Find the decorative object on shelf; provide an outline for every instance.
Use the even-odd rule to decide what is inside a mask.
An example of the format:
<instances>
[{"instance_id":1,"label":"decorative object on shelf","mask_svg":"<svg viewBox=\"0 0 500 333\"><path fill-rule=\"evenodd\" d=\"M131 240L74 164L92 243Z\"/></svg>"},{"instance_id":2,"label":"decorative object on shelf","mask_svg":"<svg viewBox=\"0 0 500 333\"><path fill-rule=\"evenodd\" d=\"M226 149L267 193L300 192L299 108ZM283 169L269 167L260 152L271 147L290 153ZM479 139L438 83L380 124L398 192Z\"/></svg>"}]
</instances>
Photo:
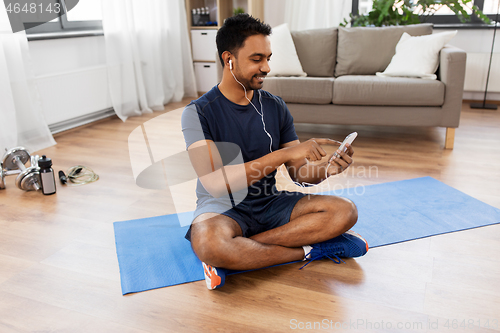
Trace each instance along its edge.
<instances>
[{"instance_id":1,"label":"decorative object on shelf","mask_svg":"<svg viewBox=\"0 0 500 333\"><path fill-rule=\"evenodd\" d=\"M496 104L487 104L486 102L490 72L495 41L498 22L499 11L500 7L500 0L498 3L497 11L494 23L495 24L494 29L492 44L491 50L488 70L487 74L486 85L485 89L483 102L477 103L471 103L470 106L472 108L497 110L497 108L498 108Z\"/></svg>"},{"instance_id":2,"label":"decorative object on shelf","mask_svg":"<svg viewBox=\"0 0 500 333\"><path fill-rule=\"evenodd\" d=\"M462 23L471 21L471 15L467 12L472 10L473 15L489 25L490 20L477 6L473 5L473 0L427 0L423 1L395 0L374 0L372 10L366 15L354 15L350 14L349 20L345 19L341 26L346 26L350 23L352 27L361 26L376 26L407 25L412 24L425 23L429 17L435 14L443 6L447 7L455 13Z\"/></svg>"},{"instance_id":3,"label":"decorative object on shelf","mask_svg":"<svg viewBox=\"0 0 500 333\"><path fill-rule=\"evenodd\" d=\"M192 11L192 25L195 26L216 26L218 22L214 22L210 21L210 14L209 7L202 7L200 8L193 8Z\"/></svg>"}]
</instances>

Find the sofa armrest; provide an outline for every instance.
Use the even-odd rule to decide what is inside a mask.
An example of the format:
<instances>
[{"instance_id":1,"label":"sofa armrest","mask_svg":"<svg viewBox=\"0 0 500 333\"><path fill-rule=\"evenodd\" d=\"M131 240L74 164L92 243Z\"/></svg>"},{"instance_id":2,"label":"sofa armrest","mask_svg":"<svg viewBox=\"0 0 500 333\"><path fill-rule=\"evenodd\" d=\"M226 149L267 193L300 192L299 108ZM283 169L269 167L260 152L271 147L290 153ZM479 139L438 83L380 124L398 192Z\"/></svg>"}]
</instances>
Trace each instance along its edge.
<instances>
[{"instance_id":1,"label":"sofa armrest","mask_svg":"<svg viewBox=\"0 0 500 333\"><path fill-rule=\"evenodd\" d=\"M445 95L443 107L443 113L442 126L447 127L458 127L459 125L460 115L462 104L464 86L466 62L466 52L463 50L453 46L447 45L440 51L440 64L438 74L440 79L445 85Z\"/></svg>"}]
</instances>

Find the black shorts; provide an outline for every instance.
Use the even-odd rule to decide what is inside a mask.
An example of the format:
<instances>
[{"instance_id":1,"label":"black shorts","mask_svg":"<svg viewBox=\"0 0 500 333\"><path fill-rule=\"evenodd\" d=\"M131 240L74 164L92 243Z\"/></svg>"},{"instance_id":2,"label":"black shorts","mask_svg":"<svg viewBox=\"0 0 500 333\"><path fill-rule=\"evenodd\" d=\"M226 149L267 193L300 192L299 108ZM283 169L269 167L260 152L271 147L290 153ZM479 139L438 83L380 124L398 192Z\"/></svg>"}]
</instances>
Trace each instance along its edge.
<instances>
[{"instance_id":1,"label":"black shorts","mask_svg":"<svg viewBox=\"0 0 500 333\"><path fill-rule=\"evenodd\" d=\"M234 207L221 202L216 199L208 200L197 207L193 219L204 213L218 213L229 217L236 221L241 228L243 237L249 237L278 227L284 225L290 221L291 214L297 202L307 194L296 192L281 191L266 197L255 199L246 199ZM191 226L186 235L186 239L190 240L191 232Z\"/></svg>"}]
</instances>

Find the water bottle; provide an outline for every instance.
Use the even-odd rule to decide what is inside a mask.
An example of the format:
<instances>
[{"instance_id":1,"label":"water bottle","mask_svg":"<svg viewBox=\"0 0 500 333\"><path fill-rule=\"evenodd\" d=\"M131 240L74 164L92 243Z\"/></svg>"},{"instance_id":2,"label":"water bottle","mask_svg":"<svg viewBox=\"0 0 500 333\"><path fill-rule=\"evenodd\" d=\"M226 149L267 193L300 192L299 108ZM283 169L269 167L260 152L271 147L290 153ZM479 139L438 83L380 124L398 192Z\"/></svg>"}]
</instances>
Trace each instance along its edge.
<instances>
[{"instance_id":1,"label":"water bottle","mask_svg":"<svg viewBox=\"0 0 500 333\"><path fill-rule=\"evenodd\" d=\"M39 159L40 176L42 185L42 193L45 195L50 195L56 193L56 189L54 173L53 169L51 168L52 162L50 158L48 158L44 155L41 156L43 157Z\"/></svg>"}]
</instances>

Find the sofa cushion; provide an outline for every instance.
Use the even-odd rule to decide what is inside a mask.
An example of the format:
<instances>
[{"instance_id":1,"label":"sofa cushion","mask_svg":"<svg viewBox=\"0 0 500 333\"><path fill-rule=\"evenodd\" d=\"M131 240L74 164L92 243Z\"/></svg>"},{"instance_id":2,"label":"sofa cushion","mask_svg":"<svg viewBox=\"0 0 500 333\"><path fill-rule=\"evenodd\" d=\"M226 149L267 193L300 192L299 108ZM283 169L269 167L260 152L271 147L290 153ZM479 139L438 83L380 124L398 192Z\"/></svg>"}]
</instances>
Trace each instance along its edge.
<instances>
[{"instance_id":1,"label":"sofa cushion","mask_svg":"<svg viewBox=\"0 0 500 333\"><path fill-rule=\"evenodd\" d=\"M441 106L444 101L445 84L440 81L432 80L423 80L416 78L405 78L369 76L343 76L335 79L335 86L333 92L333 104L355 105L386 106Z\"/></svg>"},{"instance_id":2,"label":"sofa cushion","mask_svg":"<svg viewBox=\"0 0 500 333\"><path fill-rule=\"evenodd\" d=\"M333 95L333 88L334 78L294 77L269 77L264 80L264 89L275 95L280 96L285 102L292 103L319 104L327 104L331 103Z\"/></svg>"},{"instance_id":3,"label":"sofa cushion","mask_svg":"<svg viewBox=\"0 0 500 333\"><path fill-rule=\"evenodd\" d=\"M377 72L383 72L389 64L395 53L395 48L403 33L406 32L412 36L418 36L431 34L433 29L431 24L415 24L417 25L381 27L369 27L339 28L338 34L337 63L335 69L335 76L350 75L373 75Z\"/></svg>"},{"instance_id":4,"label":"sofa cushion","mask_svg":"<svg viewBox=\"0 0 500 333\"><path fill-rule=\"evenodd\" d=\"M303 70L300 61L296 52L295 46L288 25L285 23L272 29L272 34L270 35L270 39L272 51L272 61L270 64L270 69L269 76L304 76L308 75Z\"/></svg>"},{"instance_id":5,"label":"sofa cushion","mask_svg":"<svg viewBox=\"0 0 500 333\"><path fill-rule=\"evenodd\" d=\"M383 73L377 72L377 76L415 77L426 79L437 79L436 73L439 63L439 56L440 50L456 35L457 30L422 36L416 36L412 37L405 32L396 46L396 53L393 57L390 63Z\"/></svg>"},{"instance_id":6,"label":"sofa cushion","mask_svg":"<svg viewBox=\"0 0 500 333\"><path fill-rule=\"evenodd\" d=\"M332 77L334 74L334 70L336 59L337 38L338 32L338 28L327 28L325 29L313 29L301 31L292 31L291 33L299 59L303 69L307 74L308 76L319 77Z\"/></svg>"}]
</instances>

